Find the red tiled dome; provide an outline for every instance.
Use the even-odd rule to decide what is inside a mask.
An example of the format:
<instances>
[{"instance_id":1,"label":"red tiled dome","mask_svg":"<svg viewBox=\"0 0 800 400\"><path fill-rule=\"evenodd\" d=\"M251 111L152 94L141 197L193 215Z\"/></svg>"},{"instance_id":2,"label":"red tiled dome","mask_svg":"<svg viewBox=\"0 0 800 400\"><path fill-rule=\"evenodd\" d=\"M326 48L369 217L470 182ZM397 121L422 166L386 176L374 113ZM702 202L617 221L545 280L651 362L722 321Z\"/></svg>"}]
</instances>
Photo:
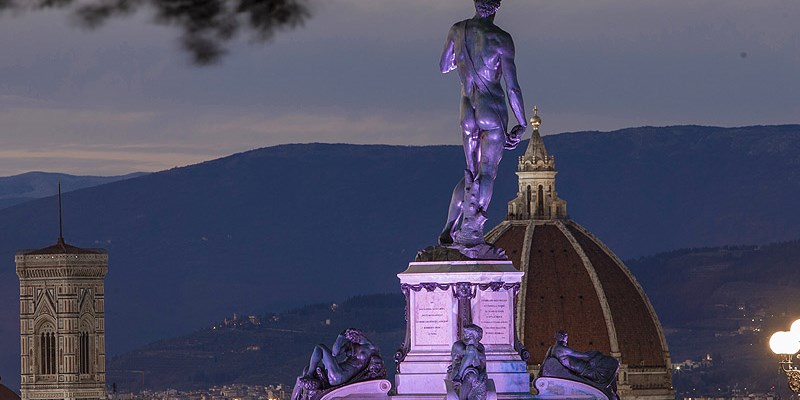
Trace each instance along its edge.
<instances>
[{"instance_id":1,"label":"red tiled dome","mask_svg":"<svg viewBox=\"0 0 800 400\"><path fill-rule=\"evenodd\" d=\"M620 359L619 394L622 400L646 398L650 400L672 400L674 396L671 380L671 367L668 347L659 321L649 300L629 270L607 247L584 228L567 218L566 202L557 196L555 160L546 150L537 128L533 133L525 153L518 161L517 175L519 179L517 197L508 203L508 218L486 235L487 241L503 248L517 269L525 272L517 305L517 335L530 353L528 368L533 374L537 373L549 347L554 344L554 332L565 329L569 334L569 346L580 351L597 350Z\"/></svg>"},{"instance_id":2,"label":"red tiled dome","mask_svg":"<svg viewBox=\"0 0 800 400\"><path fill-rule=\"evenodd\" d=\"M16 393L7 387L1 384L0 385L0 400L20 400L20 396Z\"/></svg>"},{"instance_id":3,"label":"red tiled dome","mask_svg":"<svg viewBox=\"0 0 800 400\"><path fill-rule=\"evenodd\" d=\"M504 249L516 268L525 272L519 303L518 335L530 354L528 362L530 370L537 372L547 350L554 342L553 335L558 330L566 330L570 335L570 346L580 351L597 350L617 357L623 366L620 373L620 395L624 394L626 381L632 389L662 389L671 397L671 374L668 348L658 319L647 297L628 269L609 249L585 229L571 220L550 220L511 220L502 222L487 235L488 241Z\"/></svg>"}]
</instances>

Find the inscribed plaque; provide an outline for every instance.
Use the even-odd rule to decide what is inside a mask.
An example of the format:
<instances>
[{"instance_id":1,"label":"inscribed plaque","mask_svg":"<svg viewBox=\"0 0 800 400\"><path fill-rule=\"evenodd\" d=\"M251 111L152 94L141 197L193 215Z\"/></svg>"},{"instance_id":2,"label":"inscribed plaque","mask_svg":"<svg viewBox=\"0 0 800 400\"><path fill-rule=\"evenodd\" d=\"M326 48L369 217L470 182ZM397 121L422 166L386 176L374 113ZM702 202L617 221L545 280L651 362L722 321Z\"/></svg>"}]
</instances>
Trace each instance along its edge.
<instances>
[{"instance_id":1,"label":"inscribed plaque","mask_svg":"<svg viewBox=\"0 0 800 400\"><path fill-rule=\"evenodd\" d=\"M511 344L513 329L511 324L512 316L511 300L508 291L504 290L494 291L488 290L486 291L480 291L480 301L479 305L480 325L483 330L483 339L480 341L485 344Z\"/></svg>"},{"instance_id":2,"label":"inscribed plaque","mask_svg":"<svg viewBox=\"0 0 800 400\"><path fill-rule=\"evenodd\" d=\"M452 294L448 291L436 291L430 292L424 290L415 293L414 328L415 345L444 345L449 346L453 340L452 321Z\"/></svg>"}]
</instances>

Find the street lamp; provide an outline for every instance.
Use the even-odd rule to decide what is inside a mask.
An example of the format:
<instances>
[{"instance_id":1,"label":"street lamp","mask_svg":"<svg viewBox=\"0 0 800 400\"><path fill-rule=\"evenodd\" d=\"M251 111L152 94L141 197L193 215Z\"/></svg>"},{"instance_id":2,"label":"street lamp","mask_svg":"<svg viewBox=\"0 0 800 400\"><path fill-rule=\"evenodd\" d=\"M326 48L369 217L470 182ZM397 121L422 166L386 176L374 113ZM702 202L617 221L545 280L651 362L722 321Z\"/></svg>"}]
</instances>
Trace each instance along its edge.
<instances>
[{"instance_id":1,"label":"street lamp","mask_svg":"<svg viewBox=\"0 0 800 400\"><path fill-rule=\"evenodd\" d=\"M779 362L782 370L786 373L789 387L794 393L800 393L800 367L793 365L793 357L800 359L798 353L800 350L800 318L792 323L789 331L780 331L773 333L770 338L769 345L773 353L778 354L781 358Z\"/></svg>"}]
</instances>

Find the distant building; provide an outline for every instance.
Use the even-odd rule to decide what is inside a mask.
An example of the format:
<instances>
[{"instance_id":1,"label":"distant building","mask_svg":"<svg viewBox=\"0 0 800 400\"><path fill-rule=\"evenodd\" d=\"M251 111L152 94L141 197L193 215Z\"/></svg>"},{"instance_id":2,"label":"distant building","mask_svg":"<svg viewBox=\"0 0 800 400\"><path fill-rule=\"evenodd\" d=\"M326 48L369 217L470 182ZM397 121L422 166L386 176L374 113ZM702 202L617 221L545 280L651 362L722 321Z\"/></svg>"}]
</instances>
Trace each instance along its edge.
<instances>
[{"instance_id":1,"label":"distant building","mask_svg":"<svg viewBox=\"0 0 800 400\"><path fill-rule=\"evenodd\" d=\"M22 400L35 399L106 399L104 315L104 281L108 268L108 256L104 249L84 249L66 244L60 234L56 245L40 249L19 251L15 256L16 272L20 281L21 394Z\"/></svg>"},{"instance_id":2,"label":"distant building","mask_svg":"<svg viewBox=\"0 0 800 400\"><path fill-rule=\"evenodd\" d=\"M487 234L487 240L503 248L515 266L525 272L517 305L517 335L530 353L527 369L536 377L548 348L554 344L553 333L562 329L569 333L569 345L579 351L599 350L620 360L619 393L621 400L647 399L652 400L674 400L669 350L660 323L649 300L631 273L612 251L587 230L568 218L565 201L557 196L555 181L556 172L554 156L548 155L538 129L541 120L535 114L531 121L534 132L524 155L519 158L517 173L519 180L517 197L509 202L507 218Z\"/></svg>"}]
</instances>

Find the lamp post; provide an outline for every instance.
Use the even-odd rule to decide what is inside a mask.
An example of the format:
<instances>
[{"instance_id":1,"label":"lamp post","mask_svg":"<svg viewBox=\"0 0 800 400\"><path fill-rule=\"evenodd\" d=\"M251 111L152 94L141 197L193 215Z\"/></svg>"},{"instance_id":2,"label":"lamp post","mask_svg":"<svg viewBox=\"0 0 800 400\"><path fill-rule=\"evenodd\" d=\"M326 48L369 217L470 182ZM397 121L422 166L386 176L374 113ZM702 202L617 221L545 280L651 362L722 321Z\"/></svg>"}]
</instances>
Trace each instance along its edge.
<instances>
[{"instance_id":1,"label":"lamp post","mask_svg":"<svg viewBox=\"0 0 800 400\"><path fill-rule=\"evenodd\" d=\"M800 318L792 323L789 331L780 331L773 333L770 338L769 345L773 353L780 356L779 364L787 377L789 388L796 393L800 393L800 368L794 364L793 358L800 358L800 328Z\"/></svg>"}]
</instances>

